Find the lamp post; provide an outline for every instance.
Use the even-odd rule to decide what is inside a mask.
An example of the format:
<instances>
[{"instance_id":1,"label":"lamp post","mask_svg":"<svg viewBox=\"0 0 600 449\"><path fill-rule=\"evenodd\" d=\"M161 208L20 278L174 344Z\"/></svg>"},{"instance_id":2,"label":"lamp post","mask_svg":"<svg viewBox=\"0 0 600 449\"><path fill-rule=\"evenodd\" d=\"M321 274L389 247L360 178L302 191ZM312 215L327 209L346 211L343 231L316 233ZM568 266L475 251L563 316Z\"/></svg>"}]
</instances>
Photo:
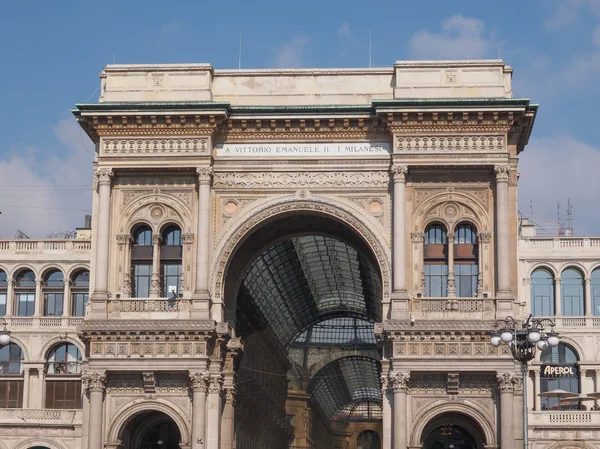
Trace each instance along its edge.
<instances>
[{"instance_id":1,"label":"lamp post","mask_svg":"<svg viewBox=\"0 0 600 449\"><path fill-rule=\"evenodd\" d=\"M3 346L8 345L10 342L10 331L8 331L6 322L3 318L0 322L0 325L4 325L3 326L2 330L0 330L0 347Z\"/></svg>"},{"instance_id":2,"label":"lamp post","mask_svg":"<svg viewBox=\"0 0 600 449\"><path fill-rule=\"evenodd\" d=\"M524 449L528 449L528 418L527 395L527 371L528 362L534 358L536 353L536 349L543 351L550 347L556 347L559 343L558 333L554 331L555 321L547 318L537 319L530 315L524 322L520 323L513 318L509 316L504 319L496 321L494 325L495 330L492 332L490 341L493 347L498 347L504 344L508 345L515 360L520 362L523 382L523 445ZM550 326L550 332L544 332L544 323Z\"/></svg>"}]
</instances>

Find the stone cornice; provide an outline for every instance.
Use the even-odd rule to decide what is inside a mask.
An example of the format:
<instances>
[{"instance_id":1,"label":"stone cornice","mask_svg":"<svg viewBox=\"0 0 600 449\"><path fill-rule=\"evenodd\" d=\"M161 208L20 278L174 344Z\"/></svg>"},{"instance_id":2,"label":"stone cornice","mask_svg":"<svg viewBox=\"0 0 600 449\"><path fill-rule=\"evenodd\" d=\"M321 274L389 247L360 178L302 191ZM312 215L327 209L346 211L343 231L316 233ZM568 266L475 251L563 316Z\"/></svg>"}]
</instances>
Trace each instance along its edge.
<instances>
[{"instance_id":1,"label":"stone cornice","mask_svg":"<svg viewBox=\"0 0 600 449\"><path fill-rule=\"evenodd\" d=\"M210 320L107 320L95 320L93 321L85 321L77 327L77 333L84 339L88 339L95 335L109 335L114 334L137 335L179 333L184 333L195 334L199 333L204 334L212 332L219 332L218 327L214 321Z\"/></svg>"}]
</instances>

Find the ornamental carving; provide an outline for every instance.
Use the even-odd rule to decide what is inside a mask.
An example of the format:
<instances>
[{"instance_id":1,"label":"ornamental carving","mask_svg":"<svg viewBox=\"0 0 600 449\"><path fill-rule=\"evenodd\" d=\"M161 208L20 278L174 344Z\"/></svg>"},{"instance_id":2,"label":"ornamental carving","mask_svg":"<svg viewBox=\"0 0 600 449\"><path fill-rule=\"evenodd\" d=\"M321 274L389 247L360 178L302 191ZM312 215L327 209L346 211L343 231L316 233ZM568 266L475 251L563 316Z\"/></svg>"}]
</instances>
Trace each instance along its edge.
<instances>
[{"instance_id":1,"label":"ornamental carving","mask_svg":"<svg viewBox=\"0 0 600 449\"><path fill-rule=\"evenodd\" d=\"M227 404L235 405L235 401L237 392L235 388L236 387L230 387L225 390L225 400Z\"/></svg>"},{"instance_id":2,"label":"ornamental carving","mask_svg":"<svg viewBox=\"0 0 600 449\"><path fill-rule=\"evenodd\" d=\"M244 173L231 172L225 173L215 173L213 187L218 188L261 188L284 189L296 189L309 186L312 190L320 188L338 188L342 187L375 188L387 189L389 184L389 176L385 171L349 172L336 172L270 172L258 173L254 172Z\"/></svg>"},{"instance_id":3,"label":"ornamental carving","mask_svg":"<svg viewBox=\"0 0 600 449\"><path fill-rule=\"evenodd\" d=\"M210 184L212 178L213 172L213 168L210 166L206 167L200 167L196 169L197 174L198 176L198 180L200 184Z\"/></svg>"},{"instance_id":4,"label":"ornamental carving","mask_svg":"<svg viewBox=\"0 0 600 449\"><path fill-rule=\"evenodd\" d=\"M221 392L223 383L223 379L222 375L215 375L211 374L208 380L208 392L211 393L217 393Z\"/></svg>"},{"instance_id":5,"label":"ornamental carving","mask_svg":"<svg viewBox=\"0 0 600 449\"><path fill-rule=\"evenodd\" d=\"M111 168L95 168L93 176L93 190L97 190L98 186L103 185L111 185L112 179L114 174Z\"/></svg>"},{"instance_id":6,"label":"ornamental carving","mask_svg":"<svg viewBox=\"0 0 600 449\"><path fill-rule=\"evenodd\" d=\"M411 232L410 237L411 235L411 242L414 243L422 243L424 240L424 233L422 232Z\"/></svg>"},{"instance_id":7,"label":"ornamental carving","mask_svg":"<svg viewBox=\"0 0 600 449\"><path fill-rule=\"evenodd\" d=\"M495 167L494 165L494 170L496 178L496 181L504 182L508 182L509 178L509 172L510 170L508 165L496 165Z\"/></svg>"},{"instance_id":8,"label":"ornamental carving","mask_svg":"<svg viewBox=\"0 0 600 449\"><path fill-rule=\"evenodd\" d=\"M83 373L81 378L82 380L82 386L84 390L89 389L90 392L103 392L106 381L106 375L105 371L89 371Z\"/></svg>"},{"instance_id":9,"label":"ornamental carving","mask_svg":"<svg viewBox=\"0 0 600 449\"><path fill-rule=\"evenodd\" d=\"M189 371L189 377L191 385L193 391L198 392L208 392L208 382L210 378L209 372L205 371L204 372L198 371Z\"/></svg>"},{"instance_id":10,"label":"ornamental carving","mask_svg":"<svg viewBox=\"0 0 600 449\"><path fill-rule=\"evenodd\" d=\"M446 151L450 152L457 151L478 151L501 152L505 151L504 137L497 135L483 135L479 136L445 136L423 137L419 136L411 137L397 137L397 151Z\"/></svg>"},{"instance_id":11,"label":"ornamental carving","mask_svg":"<svg viewBox=\"0 0 600 449\"><path fill-rule=\"evenodd\" d=\"M518 381L518 377L512 373L506 372L501 373L497 373L498 388L500 392L515 392L515 385Z\"/></svg>"},{"instance_id":12,"label":"ornamental carving","mask_svg":"<svg viewBox=\"0 0 600 449\"><path fill-rule=\"evenodd\" d=\"M479 238L481 243L483 244L487 244L491 242L491 238L492 234L490 232L484 231L479 233Z\"/></svg>"},{"instance_id":13,"label":"ornamental carving","mask_svg":"<svg viewBox=\"0 0 600 449\"><path fill-rule=\"evenodd\" d=\"M138 139L134 140L128 139L103 139L102 151L102 155L107 156L123 155L134 156L138 155L147 156L160 155L158 156L174 155L208 154L207 139L201 138L175 138L171 139Z\"/></svg>"},{"instance_id":14,"label":"ornamental carving","mask_svg":"<svg viewBox=\"0 0 600 449\"><path fill-rule=\"evenodd\" d=\"M406 178L406 175L408 171L408 167L405 165L396 165L398 166L393 166L391 170L392 171L392 175L394 182L405 182Z\"/></svg>"},{"instance_id":15,"label":"ornamental carving","mask_svg":"<svg viewBox=\"0 0 600 449\"><path fill-rule=\"evenodd\" d=\"M509 186L514 187L518 186L519 172L515 169L510 169L509 171L508 180Z\"/></svg>"},{"instance_id":16,"label":"ornamental carving","mask_svg":"<svg viewBox=\"0 0 600 449\"><path fill-rule=\"evenodd\" d=\"M413 213L417 211L422 204L426 202L431 198L440 195L440 201L446 201L450 195L457 194L462 198L465 197L466 200L472 201L482 207L485 211L489 211L489 188L484 186L478 187L464 185L464 186L453 184L453 185L443 188L431 186L415 186L413 189L413 196L412 200L413 206ZM444 198L439 194L446 193L449 195Z\"/></svg>"},{"instance_id":17,"label":"ornamental carving","mask_svg":"<svg viewBox=\"0 0 600 449\"><path fill-rule=\"evenodd\" d=\"M118 233L116 236L116 240L118 245L125 245L131 242L131 235L127 233Z\"/></svg>"},{"instance_id":18,"label":"ornamental carving","mask_svg":"<svg viewBox=\"0 0 600 449\"><path fill-rule=\"evenodd\" d=\"M410 373L391 373L390 376L390 381L392 388L393 392L406 392L408 387L408 383L410 379Z\"/></svg>"}]
</instances>

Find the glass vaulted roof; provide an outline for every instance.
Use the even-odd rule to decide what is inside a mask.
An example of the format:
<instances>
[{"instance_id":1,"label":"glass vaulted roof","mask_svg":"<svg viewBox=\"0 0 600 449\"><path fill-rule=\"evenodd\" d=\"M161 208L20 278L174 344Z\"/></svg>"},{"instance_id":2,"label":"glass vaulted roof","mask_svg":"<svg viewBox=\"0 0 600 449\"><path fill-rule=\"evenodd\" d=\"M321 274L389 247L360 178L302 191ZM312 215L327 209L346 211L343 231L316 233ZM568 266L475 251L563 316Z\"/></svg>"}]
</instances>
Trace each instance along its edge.
<instances>
[{"instance_id":1,"label":"glass vaulted roof","mask_svg":"<svg viewBox=\"0 0 600 449\"><path fill-rule=\"evenodd\" d=\"M357 402L348 404L338 411L332 418L332 420L339 421L376 421L382 419L382 406L381 402L364 401L366 402Z\"/></svg>"},{"instance_id":2,"label":"glass vaulted roof","mask_svg":"<svg viewBox=\"0 0 600 449\"><path fill-rule=\"evenodd\" d=\"M350 407L360 403L376 403L381 404L382 400L380 381L380 370L378 362L372 359L360 357L348 357L331 362L319 371L310 381L309 390L325 415L330 419L334 419Z\"/></svg>"},{"instance_id":3,"label":"glass vaulted roof","mask_svg":"<svg viewBox=\"0 0 600 449\"><path fill-rule=\"evenodd\" d=\"M377 267L365 256L349 245L334 238L322 236L304 236L278 242L256 259L247 272L243 282L243 287L264 319L284 346L288 346L292 340L311 325L332 316L349 315L374 320L381 320L381 299L382 289Z\"/></svg>"},{"instance_id":4,"label":"glass vaulted roof","mask_svg":"<svg viewBox=\"0 0 600 449\"><path fill-rule=\"evenodd\" d=\"M374 325L366 320L349 317L336 317L321 322L314 325L302 333L294 340L293 345L313 345L317 346L322 345L349 346L375 346L377 344L374 333Z\"/></svg>"}]
</instances>

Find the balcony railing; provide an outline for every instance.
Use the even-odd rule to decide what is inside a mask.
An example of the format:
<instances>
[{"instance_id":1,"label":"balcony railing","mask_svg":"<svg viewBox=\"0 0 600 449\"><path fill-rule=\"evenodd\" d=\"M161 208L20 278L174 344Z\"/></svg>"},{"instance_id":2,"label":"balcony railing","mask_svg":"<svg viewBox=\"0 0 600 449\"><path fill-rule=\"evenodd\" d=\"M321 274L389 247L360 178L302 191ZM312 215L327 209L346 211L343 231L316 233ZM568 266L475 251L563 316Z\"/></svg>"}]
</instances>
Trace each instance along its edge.
<instances>
[{"instance_id":1,"label":"balcony railing","mask_svg":"<svg viewBox=\"0 0 600 449\"><path fill-rule=\"evenodd\" d=\"M451 298L445 297L443 298L415 298L412 302L412 312L416 315L431 319L449 317L460 317L476 319L480 319L495 312L495 307L493 299L473 298Z\"/></svg>"},{"instance_id":2,"label":"balcony railing","mask_svg":"<svg viewBox=\"0 0 600 449\"><path fill-rule=\"evenodd\" d=\"M563 427L589 426L600 427L600 411L541 411L535 412L529 412L529 422L530 426L542 426Z\"/></svg>"},{"instance_id":3,"label":"balcony railing","mask_svg":"<svg viewBox=\"0 0 600 449\"><path fill-rule=\"evenodd\" d=\"M189 300L178 298L128 298L124 299L110 299L108 306L108 312L114 318L118 316L122 318L136 319L149 318L187 318L189 314Z\"/></svg>"},{"instance_id":4,"label":"balcony railing","mask_svg":"<svg viewBox=\"0 0 600 449\"><path fill-rule=\"evenodd\" d=\"M10 328L36 328L34 329L45 328L50 329L75 327L83 321L84 317L4 317L7 323Z\"/></svg>"},{"instance_id":5,"label":"balcony railing","mask_svg":"<svg viewBox=\"0 0 600 449\"><path fill-rule=\"evenodd\" d=\"M596 328L600 329L600 316L595 316L589 317L547 317L555 320L557 329L563 328L567 328L571 329L576 328Z\"/></svg>"},{"instance_id":6,"label":"balcony railing","mask_svg":"<svg viewBox=\"0 0 600 449\"><path fill-rule=\"evenodd\" d=\"M22 424L24 422L41 425L47 424L55 426L58 425L67 425L71 426L77 424L81 424L81 410L53 409L0 409L0 421L3 425L14 423L18 423Z\"/></svg>"},{"instance_id":7,"label":"balcony railing","mask_svg":"<svg viewBox=\"0 0 600 449\"><path fill-rule=\"evenodd\" d=\"M91 240L83 239L56 239L34 240L24 239L26 240L0 240L0 252L67 252L78 251L87 252L91 250Z\"/></svg>"},{"instance_id":8,"label":"balcony railing","mask_svg":"<svg viewBox=\"0 0 600 449\"><path fill-rule=\"evenodd\" d=\"M572 252L574 250L582 252L600 252L600 238L578 237L532 237L530 238L522 238L519 242L520 249L533 249L531 250L544 249L550 250L553 252L563 252L568 251Z\"/></svg>"}]
</instances>

